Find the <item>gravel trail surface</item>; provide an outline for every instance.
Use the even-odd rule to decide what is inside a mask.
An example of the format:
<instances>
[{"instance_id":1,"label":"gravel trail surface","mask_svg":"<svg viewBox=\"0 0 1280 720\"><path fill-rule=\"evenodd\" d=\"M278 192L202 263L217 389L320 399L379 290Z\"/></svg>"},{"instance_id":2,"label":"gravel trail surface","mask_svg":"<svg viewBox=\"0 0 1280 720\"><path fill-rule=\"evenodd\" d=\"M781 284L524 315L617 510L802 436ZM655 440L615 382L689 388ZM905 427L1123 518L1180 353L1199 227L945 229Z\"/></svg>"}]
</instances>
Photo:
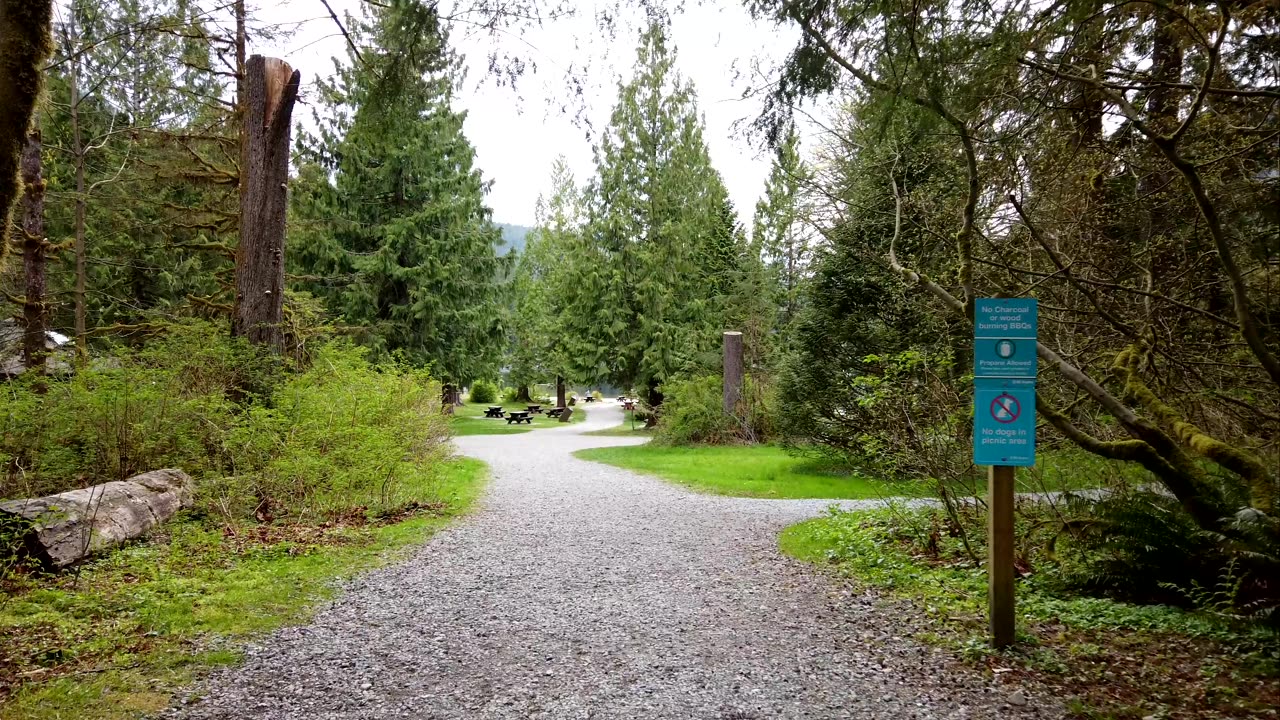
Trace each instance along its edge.
<instances>
[{"instance_id":1,"label":"gravel trail surface","mask_svg":"<svg viewBox=\"0 0 1280 720\"><path fill-rule=\"evenodd\" d=\"M571 457L575 449L636 443L634 438L588 437L581 433L621 423L617 404L589 407L587 422L522 434L459 437L459 451L490 464L493 480L480 510L440 533L406 562L365 574L347 585L341 597L321 610L310 625L280 630L249 649L244 665L217 672L165 716L194 719L567 718L755 720L769 718L1059 718L1063 713L1054 701L1017 688L997 686L935 651L905 639L913 620L868 598L852 596L829 579L777 553L778 530L824 511L830 502L737 499L695 494L656 479Z\"/></svg>"}]
</instances>

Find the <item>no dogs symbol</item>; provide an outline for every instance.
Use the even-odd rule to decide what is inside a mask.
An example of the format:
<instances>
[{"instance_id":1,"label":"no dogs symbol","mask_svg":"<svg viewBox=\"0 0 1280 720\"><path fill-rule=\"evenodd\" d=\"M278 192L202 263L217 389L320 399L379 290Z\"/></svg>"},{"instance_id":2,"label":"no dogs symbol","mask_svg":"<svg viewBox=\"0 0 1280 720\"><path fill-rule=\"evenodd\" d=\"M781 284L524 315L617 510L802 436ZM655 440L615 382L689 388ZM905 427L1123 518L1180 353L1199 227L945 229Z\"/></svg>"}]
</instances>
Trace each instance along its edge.
<instances>
[{"instance_id":1,"label":"no dogs symbol","mask_svg":"<svg viewBox=\"0 0 1280 720\"><path fill-rule=\"evenodd\" d=\"M1007 393L1003 393L997 397L991 402L990 409L992 418L998 422L1003 424L1007 424L1015 422L1021 414L1021 409L1020 404L1015 397Z\"/></svg>"}]
</instances>

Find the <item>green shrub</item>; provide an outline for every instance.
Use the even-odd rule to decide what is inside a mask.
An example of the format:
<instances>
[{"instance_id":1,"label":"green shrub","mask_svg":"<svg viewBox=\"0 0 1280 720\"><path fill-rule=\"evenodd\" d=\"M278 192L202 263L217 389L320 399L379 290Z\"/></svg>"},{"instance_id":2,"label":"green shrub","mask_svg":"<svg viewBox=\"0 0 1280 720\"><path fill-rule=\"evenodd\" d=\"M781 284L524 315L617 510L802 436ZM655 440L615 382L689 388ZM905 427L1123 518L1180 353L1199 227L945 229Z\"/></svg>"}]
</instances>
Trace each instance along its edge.
<instances>
[{"instance_id":1,"label":"green shrub","mask_svg":"<svg viewBox=\"0 0 1280 720\"><path fill-rule=\"evenodd\" d=\"M237 462L237 473L211 479L201 493L210 505L229 517L242 517L257 511L304 521L333 518L358 507L373 515L390 512L412 501L430 497L437 466L449 457L447 418L437 411L440 386L424 373L399 366L376 368L368 363L365 350L337 342L319 349L312 369L289 380L274 394L272 407L254 406L227 438L228 449Z\"/></svg>"},{"instance_id":2,"label":"green shrub","mask_svg":"<svg viewBox=\"0 0 1280 720\"><path fill-rule=\"evenodd\" d=\"M1137 602L1179 605L1231 616L1250 617L1280 627L1280 588L1274 580L1280 576L1280 521L1245 507L1232 520L1232 537L1201 531L1174 498L1148 489L1115 488L1103 496L1072 498L1058 545L1062 580L1070 589Z\"/></svg>"},{"instance_id":3,"label":"green shrub","mask_svg":"<svg viewBox=\"0 0 1280 720\"><path fill-rule=\"evenodd\" d=\"M496 383L483 380L477 380L472 385L470 389L469 401L472 403L492 403L497 400L499 391Z\"/></svg>"},{"instance_id":4,"label":"green shrub","mask_svg":"<svg viewBox=\"0 0 1280 720\"><path fill-rule=\"evenodd\" d=\"M771 413L764 388L749 378L745 382L744 396L739 417L731 416L723 412L723 382L719 374L673 379L662 386L664 401L658 410L659 419L654 438L655 444L680 445L701 443L712 444L765 441L772 432Z\"/></svg>"},{"instance_id":5,"label":"green shrub","mask_svg":"<svg viewBox=\"0 0 1280 720\"><path fill-rule=\"evenodd\" d=\"M121 350L66 379L47 378L43 394L22 379L0 385L0 498L40 496L112 480L163 467L182 468L195 479L201 511L232 522L256 516L305 521L334 518L357 510L379 515L413 502L433 501L437 467L448 455L446 419L438 412L439 384L422 372L398 365L371 366L362 350L342 341L309 347L313 365L303 372L289 372L280 359L229 337L223 328L204 322L175 325L139 350Z\"/></svg>"},{"instance_id":6,"label":"green shrub","mask_svg":"<svg viewBox=\"0 0 1280 720\"><path fill-rule=\"evenodd\" d=\"M34 392L29 378L0 385L0 459L4 465L0 497L39 496L112 480L163 467L180 467L195 476L221 469L225 460L222 445L226 432L237 424L237 403L252 403L271 392L283 369L278 360L228 336L226 332L206 322L173 325L141 350L121 350L68 378L47 380L45 393Z\"/></svg>"}]
</instances>

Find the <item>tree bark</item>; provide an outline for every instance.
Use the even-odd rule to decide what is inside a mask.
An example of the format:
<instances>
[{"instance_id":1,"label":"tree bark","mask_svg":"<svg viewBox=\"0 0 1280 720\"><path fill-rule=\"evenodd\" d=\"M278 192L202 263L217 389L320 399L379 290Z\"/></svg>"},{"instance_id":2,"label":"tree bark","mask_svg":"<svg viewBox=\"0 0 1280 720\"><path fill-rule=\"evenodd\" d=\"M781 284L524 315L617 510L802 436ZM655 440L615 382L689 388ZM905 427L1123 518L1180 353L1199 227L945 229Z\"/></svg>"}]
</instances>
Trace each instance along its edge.
<instances>
[{"instance_id":1,"label":"tree bark","mask_svg":"<svg viewBox=\"0 0 1280 720\"><path fill-rule=\"evenodd\" d=\"M53 0L0 0L0 66L3 70L3 78L0 82L0 260L7 256L9 245L8 233L13 210L20 194L19 165L35 106L42 87L44 61L52 50L51 35Z\"/></svg>"},{"instance_id":2,"label":"tree bark","mask_svg":"<svg viewBox=\"0 0 1280 720\"><path fill-rule=\"evenodd\" d=\"M58 569L72 565L94 553L141 536L153 527L172 518L177 512L193 504L193 480L185 473L174 468L141 474L124 481L116 481L40 498L16 500L0 503L0 516L15 517L28 527L22 538L25 551L48 567Z\"/></svg>"},{"instance_id":3,"label":"tree bark","mask_svg":"<svg viewBox=\"0 0 1280 720\"><path fill-rule=\"evenodd\" d=\"M298 93L300 74L282 60L255 55L246 64L246 76L244 126L241 139L244 164L240 170L240 242L237 250L235 276L236 292L232 334L246 338L252 343L280 351L284 285L284 251L291 114Z\"/></svg>"},{"instance_id":4,"label":"tree bark","mask_svg":"<svg viewBox=\"0 0 1280 720\"><path fill-rule=\"evenodd\" d=\"M567 407L566 389L566 385L564 377L558 375L556 379L556 407Z\"/></svg>"},{"instance_id":5,"label":"tree bark","mask_svg":"<svg viewBox=\"0 0 1280 720\"><path fill-rule=\"evenodd\" d=\"M522 402L527 404L532 402L530 391L528 385L518 385L515 401L518 402Z\"/></svg>"},{"instance_id":6,"label":"tree bark","mask_svg":"<svg viewBox=\"0 0 1280 720\"><path fill-rule=\"evenodd\" d=\"M28 372L44 374L47 336L45 319L46 265L47 242L44 236L44 205L45 183L43 179L41 158L42 144L39 129L30 131L22 157L22 175L24 188L22 225L23 237L24 294L23 311L25 327L23 341L23 364Z\"/></svg>"},{"instance_id":7,"label":"tree bark","mask_svg":"<svg viewBox=\"0 0 1280 720\"><path fill-rule=\"evenodd\" d=\"M77 357L83 360L87 355L86 256L86 202L85 153L79 120L79 57L74 55L70 63L68 77L70 88L70 122L72 134L72 152L75 165L75 183L76 187L74 241L75 274L74 297L74 320ZM71 35L67 44L69 51L74 52L75 36Z\"/></svg>"},{"instance_id":8,"label":"tree bark","mask_svg":"<svg viewBox=\"0 0 1280 720\"><path fill-rule=\"evenodd\" d=\"M723 335L723 409L726 414L736 416L743 393L743 337L741 332L733 331L725 331Z\"/></svg>"}]
</instances>

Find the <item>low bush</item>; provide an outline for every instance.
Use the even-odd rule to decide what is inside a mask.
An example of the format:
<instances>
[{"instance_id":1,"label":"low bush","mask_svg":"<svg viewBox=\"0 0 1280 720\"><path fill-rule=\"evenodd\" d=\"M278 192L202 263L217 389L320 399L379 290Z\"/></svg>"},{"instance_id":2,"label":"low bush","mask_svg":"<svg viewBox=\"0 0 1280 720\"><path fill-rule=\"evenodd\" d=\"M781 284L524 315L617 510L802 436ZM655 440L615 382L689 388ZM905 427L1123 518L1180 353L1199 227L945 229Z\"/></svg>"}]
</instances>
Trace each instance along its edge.
<instances>
[{"instance_id":1,"label":"low bush","mask_svg":"<svg viewBox=\"0 0 1280 720\"><path fill-rule=\"evenodd\" d=\"M795 360L780 373L779 425L785 443L811 447L869 473L901 479L955 478L971 470L971 397L968 381L957 378L949 354L942 352L931 354L915 349L893 354L862 356L852 371L833 388L815 387L811 368L797 366L803 361Z\"/></svg>"},{"instance_id":2,"label":"low bush","mask_svg":"<svg viewBox=\"0 0 1280 720\"><path fill-rule=\"evenodd\" d=\"M447 418L438 411L439 385L421 372L398 366L372 367L365 358L365 350L341 342L319 349L313 368L289 380L274 394L271 406L254 406L227 436L226 447L238 466L236 473L208 479L202 496L228 517L242 517L249 513L284 514L295 520L329 520L357 507L372 515L387 514L407 504L431 496L430 488L436 467L449 456Z\"/></svg>"},{"instance_id":3,"label":"low bush","mask_svg":"<svg viewBox=\"0 0 1280 720\"><path fill-rule=\"evenodd\" d=\"M140 350L120 349L71 377L44 382L46 393L32 386L33 378L24 378L0 385L0 461L4 465L0 497L39 496L97 483L124 479L136 473L163 467L182 467L194 476L220 469L224 460L223 440L227 431L238 423L237 403L253 404L270 395L282 371L277 360L227 336L225 332L207 323L175 324Z\"/></svg>"},{"instance_id":4,"label":"low bush","mask_svg":"<svg viewBox=\"0 0 1280 720\"><path fill-rule=\"evenodd\" d=\"M483 380L476 380L470 388L469 401L473 403L492 403L497 400L499 391L495 383Z\"/></svg>"},{"instance_id":5,"label":"low bush","mask_svg":"<svg viewBox=\"0 0 1280 720\"><path fill-rule=\"evenodd\" d=\"M373 366L363 350L341 341L312 347L313 364L307 369L287 369L281 360L228 337L223 329L205 322L173 325L138 351L122 349L68 378L46 380L44 392L21 380L0 385L0 463L4 463L0 498L33 497L112 480L163 467L181 467L195 479L200 510L230 523L250 518L316 521L354 512L385 514L412 502L431 501L434 468L448 455L446 419L436 410L441 387L424 373L399 365Z\"/></svg>"},{"instance_id":6,"label":"low bush","mask_svg":"<svg viewBox=\"0 0 1280 720\"><path fill-rule=\"evenodd\" d=\"M723 409L723 380L718 374L674 379L661 386L664 399L658 411L658 423L654 438L655 443L668 445L705 444L720 444L740 442L763 442L771 436L773 428L772 417L765 389L749 377L746 382L743 400L738 416L727 415Z\"/></svg>"}]
</instances>

